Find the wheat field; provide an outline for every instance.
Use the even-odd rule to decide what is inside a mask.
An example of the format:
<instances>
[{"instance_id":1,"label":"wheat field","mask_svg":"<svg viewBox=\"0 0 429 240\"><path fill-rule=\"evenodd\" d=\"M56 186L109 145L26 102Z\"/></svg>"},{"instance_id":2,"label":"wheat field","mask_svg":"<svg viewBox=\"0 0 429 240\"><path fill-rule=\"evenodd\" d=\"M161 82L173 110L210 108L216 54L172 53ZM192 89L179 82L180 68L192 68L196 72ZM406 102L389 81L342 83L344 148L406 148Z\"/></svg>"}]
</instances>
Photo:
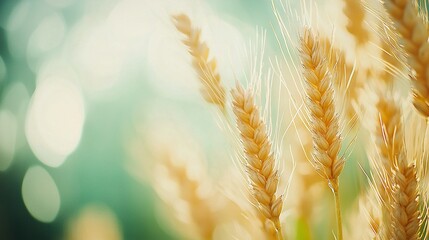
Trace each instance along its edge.
<instances>
[{"instance_id":1,"label":"wheat field","mask_svg":"<svg viewBox=\"0 0 429 240\"><path fill-rule=\"evenodd\" d=\"M125 239L170 240L429 240L429 0L96 0L3 0L0 6L0 239L120 240Z\"/></svg>"},{"instance_id":2,"label":"wheat field","mask_svg":"<svg viewBox=\"0 0 429 240\"><path fill-rule=\"evenodd\" d=\"M429 55L427 2L408 0L359 1L339 0L313 2L303 0L296 4L286 1L271 1L271 7L276 20L273 29L262 30L246 56L253 62L243 79L225 80L217 69L216 53L203 38L204 25L197 25L185 11L171 14L171 20L184 47L188 52L203 101L217 122L218 131L222 132L230 148L220 149L229 155L221 177L210 176L204 167L195 172L195 165L206 166L203 159L181 160L185 156L165 149L150 150L155 169L162 166L164 174L162 178L156 173L151 182L163 201L163 207L174 208L174 216L169 212L167 217L180 238L191 239L428 239L427 176L427 128L429 112ZM269 59L264 57L264 38L266 31L275 31L279 51ZM352 173L358 178L359 190L354 193L348 192L350 181L343 181L343 175ZM174 188L161 188L163 180L177 183ZM174 146L176 141L182 141L180 132L166 143ZM348 199L345 205L341 200L345 195ZM168 163L163 160L168 154Z\"/></svg>"}]
</instances>

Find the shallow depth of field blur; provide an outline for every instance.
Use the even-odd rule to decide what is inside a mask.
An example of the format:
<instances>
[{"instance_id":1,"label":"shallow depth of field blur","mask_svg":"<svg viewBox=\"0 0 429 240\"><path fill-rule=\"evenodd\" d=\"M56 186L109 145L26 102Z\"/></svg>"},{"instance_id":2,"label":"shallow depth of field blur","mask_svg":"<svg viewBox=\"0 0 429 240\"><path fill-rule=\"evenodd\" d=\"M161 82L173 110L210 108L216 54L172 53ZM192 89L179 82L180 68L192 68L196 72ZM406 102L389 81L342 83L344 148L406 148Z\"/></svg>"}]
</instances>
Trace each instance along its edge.
<instances>
[{"instance_id":1,"label":"shallow depth of field blur","mask_svg":"<svg viewBox=\"0 0 429 240\"><path fill-rule=\"evenodd\" d=\"M188 124L208 155L220 154L221 138L212 115L200 98L196 81L184 47L168 16L185 11L201 19L196 23L203 23L220 63L219 69L228 76L234 75L231 69L244 63L244 55L235 53L247 44L257 25L269 28L272 15L270 5L257 1L209 0L205 1L99 0L95 1L73 0L8 0L0 2L0 239L176 239L175 234L165 227L157 209L155 192L135 174L134 170L144 175L146 169L130 169L133 160L128 147L130 142L145 124L181 119ZM216 157L209 157L210 162Z\"/></svg>"},{"instance_id":2,"label":"shallow depth of field blur","mask_svg":"<svg viewBox=\"0 0 429 240\"><path fill-rule=\"evenodd\" d=\"M204 38L218 61L218 69L226 86L233 87L236 80L244 79L246 68L250 63L246 50L262 29L266 30L266 57L274 56L279 48L275 36L277 28L270 1L248 0L47 0L2 0L0 4L0 239L70 239L74 240L97 239L113 240L122 239L182 239L171 227L169 216L159 203L160 199L147 180L152 173L150 156L145 153L148 138L152 136L177 139L176 133L182 131L195 143L213 181L225 181L223 165L233 166L230 147L225 139L225 133L219 130L218 116L214 108L203 101L198 91L199 83L191 66L189 56L169 15L184 12L190 15L195 25L202 28ZM349 160L342 176L342 193L344 210L356 203L357 193L365 180L356 162ZM315 232L320 234L318 239L331 239L335 221L321 221ZM331 194L321 199L320 206L330 206ZM332 209L320 210L328 215ZM351 160L360 157L352 153ZM285 220L289 212L286 208Z\"/></svg>"}]
</instances>

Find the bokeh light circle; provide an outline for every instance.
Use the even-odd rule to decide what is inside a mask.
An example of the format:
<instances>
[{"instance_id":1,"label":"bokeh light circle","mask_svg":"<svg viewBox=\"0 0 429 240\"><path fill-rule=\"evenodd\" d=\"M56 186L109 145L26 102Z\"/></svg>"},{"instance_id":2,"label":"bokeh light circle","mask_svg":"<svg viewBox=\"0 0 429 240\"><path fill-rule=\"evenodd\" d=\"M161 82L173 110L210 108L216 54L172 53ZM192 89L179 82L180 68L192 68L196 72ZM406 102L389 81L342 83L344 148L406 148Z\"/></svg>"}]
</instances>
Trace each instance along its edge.
<instances>
[{"instance_id":1,"label":"bokeh light circle","mask_svg":"<svg viewBox=\"0 0 429 240\"><path fill-rule=\"evenodd\" d=\"M14 155L16 146L17 126L17 121L15 116L9 111L5 110L1 110L0 113L0 171L4 171L8 169L12 162Z\"/></svg>"},{"instance_id":2,"label":"bokeh light circle","mask_svg":"<svg viewBox=\"0 0 429 240\"><path fill-rule=\"evenodd\" d=\"M55 12L47 16L42 19L36 28L32 33L28 40L27 49L27 58L29 65L33 70L37 70L38 65L40 64L39 61L44 57L46 53L49 53L56 49L62 43L66 33L66 25L65 20L61 13Z\"/></svg>"},{"instance_id":3,"label":"bokeh light circle","mask_svg":"<svg viewBox=\"0 0 429 240\"><path fill-rule=\"evenodd\" d=\"M48 223L54 221L59 211L61 202L59 192L57 186L52 178L46 170L39 166L33 166L26 171L22 185L22 195L24 203L27 209L32 216L39 221Z\"/></svg>"},{"instance_id":4,"label":"bokeh light circle","mask_svg":"<svg viewBox=\"0 0 429 240\"><path fill-rule=\"evenodd\" d=\"M75 150L80 141L85 117L84 102L82 94L78 86L71 82L61 77L52 76L39 82L37 87L30 102L26 122L26 136L32 150L41 162L52 167L57 167L61 165L67 157L70 154Z\"/></svg>"},{"instance_id":5,"label":"bokeh light circle","mask_svg":"<svg viewBox=\"0 0 429 240\"><path fill-rule=\"evenodd\" d=\"M22 27L24 25L27 18L31 10L31 2L27 1L21 1L13 10L10 15L7 22L6 29L9 31L15 31Z\"/></svg>"}]
</instances>

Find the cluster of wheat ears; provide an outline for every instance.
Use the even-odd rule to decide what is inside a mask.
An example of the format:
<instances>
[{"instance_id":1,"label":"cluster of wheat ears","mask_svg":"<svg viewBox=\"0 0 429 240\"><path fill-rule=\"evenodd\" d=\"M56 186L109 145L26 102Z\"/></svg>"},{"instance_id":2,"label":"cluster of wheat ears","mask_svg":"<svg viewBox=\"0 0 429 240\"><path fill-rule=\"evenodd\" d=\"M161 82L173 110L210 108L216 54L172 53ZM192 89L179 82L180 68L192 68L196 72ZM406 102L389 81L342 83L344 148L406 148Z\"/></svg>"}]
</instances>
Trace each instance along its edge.
<instances>
[{"instance_id":1,"label":"cluster of wheat ears","mask_svg":"<svg viewBox=\"0 0 429 240\"><path fill-rule=\"evenodd\" d=\"M323 182L323 187L332 191L332 215L325 212L322 221L334 223L331 232L332 239L428 239L427 229L428 217L428 180L427 127L429 115L429 55L427 3L419 3L414 0L340 0L342 13L346 19L344 28L332 26L331 36L310 20L297 27L297 31L286 29L286 24L280 12L288 13L286 5L273 6L282 33L278 40L296 39L295 44L290 44L285 48L280 47L282 53L296 54L300 58L295 60L298 72L293 81L296 93L280 94L280 102L283 97L294 98L292 102L294 109L288 129L293 128L297 134L284 137L293 139L289 143L294 162L294 171L284 169L288 160L280 157L280 148L272 137L273 127L269 118L272 113L259 104L261 88L254 83L245 87L238 82L232 90L227 89L217 69L217 63L206 42L201 39L201 29L195 26L186 14L172 15L172 20L192 58L192 65L200 82L201 95L206 102L215 106L224 125L235 134L240 143L235 167L242 178L235 176L232 170L227 183L214 184L197 162L179 162L181 155L170 151L163 144L153 156L161 170L156 173L157 178L170 179L169 185L155 187L161 196L175 213L169 212L169 220L176 218L182 225L175 230L187 239L319 239L317 233L311 233L316 227L312 226L320 192L313 187ZM340 184L340 175L350 160L347 153L354 151L346 149L355 142L359 132L369 133L359 137L365 143L368 165L352 170L366 175L368 184L360 193L359 211L345 216L340 200L340 192L347 187ZM353 48L344 46L332 36L340 31L346 32L353 43ZM301 223L301 230L288 228L293 221ZM350 143L344 143L347 135L355 136ZM297 202L292 208L287 204L288 200ZM292 182L299 182L297 189L290 186ZM228 192L225 185L232 186ZM287 86L292 81L284 81Z\"/></svg>"}]
</instances>

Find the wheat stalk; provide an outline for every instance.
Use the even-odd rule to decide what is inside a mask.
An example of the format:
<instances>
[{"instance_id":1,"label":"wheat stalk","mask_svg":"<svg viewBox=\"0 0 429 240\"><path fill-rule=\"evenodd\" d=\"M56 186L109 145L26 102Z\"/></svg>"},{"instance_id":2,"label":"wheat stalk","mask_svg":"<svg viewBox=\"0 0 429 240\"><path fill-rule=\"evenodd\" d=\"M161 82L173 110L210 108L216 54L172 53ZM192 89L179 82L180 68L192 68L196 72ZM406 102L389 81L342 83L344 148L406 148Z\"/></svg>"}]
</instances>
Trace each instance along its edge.
<instances>
[{"instance_id":1,"label":"wheat stalk","mask_svg":"<svg viewBox=\"0 0 429 240\"><path fill-rule=\"evenodd\" d=\"M174 22L177 29L187 37L183 42L187 47L192 57L192 64L202 84L200 91L206 102L217 105L223 113L225 110L225 106L226 96L225 89L222 84L220 76L217 70L217 63L215 58L209 59L210 50L206 43L200 40L201 30L193 27L191 21L188 16L184 14L173 16Z\"/></svg>"},{"instance_id":2,"label":"wheat stalk","mask_svg":"<svg viewBox=\"0 0 429 240\"><path fill-rule=\"evenodd\" d=\"M235 114L237 122L237 126L240 132L242 142L244 149L246 160L247 175L250 182L252 195L256 201L256 205L258 209L262 214L262 220L265 230L272 239L281 239L282 235L282 231L279 217L282 209L283 201L283 196L276 196L279 178L278 172L276 168L276 162L271 143L268 135L266 126L260 115L259 110L254 101L253 95L250 90L245 90L239 85L232 90L233 104L233 110Z\"/></svg>"},{"instance_id":3,"label":"wheat stalk","mask_svg":"<svg viewBox=\"0 0 429 240\"><path fill-rule=\"evenodd\" d=\"M384 5L391 18L393 19L395 26L402 38L402 42L407 55L408 63L414 72L411 77L414 89L413 90L413 104L420 113L426 117L429 117L429 72L428 74L429 50L427 23L419 13L416 1L412 0L385 0Z\"/></svg>"},{"instance_id":4,"label":"wheat stalk","mask_svg":"<svg viewBox=\"0 0 429 240\"><path fill-rule=\"evenodd\" d=\"M344 0L345 5L343 9L343 13L345 14L348 19L348 22L346 26L347 31L354 37L358 45L362 45L367 43L369 41L370 35L368 31L364 25L365 16L366 12L360 0Z\"/></svg>"},{"instance_id":5,"label":"wheat stalk","mask_svg":"<svg viewBox=\"0 0 429 240\"><path fill-rule=\"evenodd\" d=\"M341 172L344 167L345 161L342 157L338 157L341 145L341 139L338 118L335 110L334 101L334 91L332 85L332 80L328 74L327 67L320 53L320 44L309 28L305 28L300 43L300 51L301 61L304 69L303 73L306 83L307 107L310 117L310 126L313 136L313 143L314 149L313 154L314 164L318 173L327 180L330 187L334 193L338 228L338 238L343 240L342 231L342 225L339 194L339 183L338 178Z\"/></svg>"}]
</instances>

